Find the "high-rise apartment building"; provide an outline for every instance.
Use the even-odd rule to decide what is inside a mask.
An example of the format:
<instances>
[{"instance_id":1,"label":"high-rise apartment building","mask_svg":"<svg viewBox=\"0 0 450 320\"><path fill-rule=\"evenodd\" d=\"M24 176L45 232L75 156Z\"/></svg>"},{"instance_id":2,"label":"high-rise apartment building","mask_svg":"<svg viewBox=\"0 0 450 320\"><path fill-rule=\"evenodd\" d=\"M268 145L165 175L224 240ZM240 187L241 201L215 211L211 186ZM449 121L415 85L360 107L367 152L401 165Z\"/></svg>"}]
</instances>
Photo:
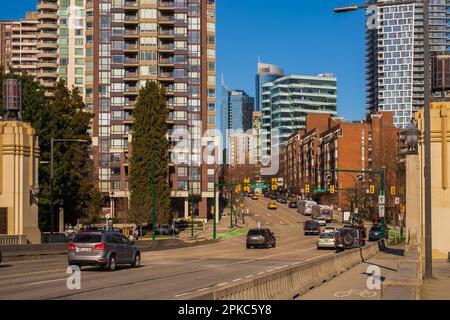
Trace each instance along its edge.
<instances>
[{"instance_id":1,"label":"high-rise apartment building","mask_svg":"<svg viewBox=\"0 0 450 320\"><path fill-rule=\"evenodd\" d=\"M279 78L284 76L284 70L274 65L262 63L258 63L257 69L255 90L256 94L256 98L255 111L262 111L262 101L263 85L269 82L272 82Z\"/></svg>"},{"instance_id":2,"label":"high-rise apartment building","mask_svg":"<svg viewBox=\"0 0 450 320\"><path fill-rule=\"evenodd\" d=\"M253 142L252 149L254 150L251 150L254 163L254 164L259 165L261 164L261 127L262 113L258 111L254 111L253 114L252 126L253 130L252 135Z\"/></svg>"},{"instance_id":3,"label":"high-rise apartment building","mask_svg":"<svg viewBox=\"0 0 450 320\"><path fill-rule=\"evenodd\" d=\"M419 1L415 3L391 4L389 0L378 1L378 10L376 14L378 29L369 23L366 34L367 96L367 108L370 113L381 111L389 111L393 113L395 126L401 128L407 127L413 117L413 113L423 106L424 92L424 50L423 27L423 4ZM430 4L430 53L447 51L449 44L450 0L432 0ZM374 4L376 1L369 0L368 4Z\"/></svg>"},{"instance_id":4,"label":"high-rise apartment building","mask_svg":"<svg viewBox=\"0 0 450 320\"><path fill-rule=\"evenodd\" d=\"M222 85L221 117L221 121L222 145L224 149L229 149L230 145L226 145L232 143L232 135L236 132L240 131L246 132L252 129L252 121L254 106L254 98L249 96L245 91L239 90L228 90L225 85Z\"/></svg>"},{"instance_id":5,"label":"high-rise apartment building","mask_svg":"<svg viewBox=\"0 0 450 320\"><path fill-rule=\"evenodd\" d=\"M31 75L36 75L37 71L37 66L38 60L37 56L38 52L37 47L37 12L31 12L26 14L25 19L7 21L3 21L0 23L1 29L1 64L5 69L7 71L11 69L18 71L24 71Z\"/></svg>"},{"instance_id":6,"label":"high-rise apartment building","mask_svg":"<svg viewBox=\"0 0 450 320\"><path fill-rule=\"evenodd\" d=\"M277 148L281 150L288 138L297 131L302 130L306 128L306 116L309 114L327 114L336 115L337 109L337 79L331 75L327 74L315 76L292 75L283 77L263 85L262 118L262 161L267 164L272 155L273 148Z\"/></svg>"},{"instance_id":7,"label":"high-rise apartment building","mask_svg":"<svg viewBox=\"0 0 450 320\"><path fill-rule=\"evenodd\" d=\"M92 103L95 116L93 126L93 157L100 189L104 193L114 192L118 208L127 208L128 190L129 160L131 153L133 110L141 86L149 80L157 81L165 90L170 111L168 119L169 130L168 135L171 145L175 144L173 133L180 130L191 133L191 147L189 151L171 152L170 183L174 210L187 217L189 211L188 200L192 190L199 205L200 217L206 218L214 197L213 191L214 159L203 159L204 148L215 148L215 139L205 140L202 135L206 130L215 128L215 84L216 80L215 65L215 2L211 0L101 0L86 2L86 102Z\"/></svg>"},{"instance_id":8,"label":"high-rise apartment building","mask_svg":"<svg viewBox=\"0 0 450 320\"><path fill-rule=\"evenodd\" d=\"M38 66L37 78L40 79L41 83L45 88L49 89L54 86L55 81L58 79L58 53L59 23L58 25L59 17L59 7L58 0L39 0L37 7L38 11L38 23L37 27L38 31L37 37L38 41L37 47L39 51L38 56L39 61Z\"/></svg>"},{"instance_id":9,"label":"high-rise apartment building","mask_svg":"<svg viewBox=\"0 0 450 320\"><path fill-rule=\"evenodd\" d=\"M37 77L46 88L50 89L58 79L64 80L70 87L78 87L88 109L94 113L91 132L93 140L92 157L96 172L95 178L101 192L107 197L114 196L117 215L127 210L129 196L128 181L132 137L133 111L140 88L149 80L157 81L165 90L170 111L167 121L169 127L168 138L172 146L177 145L175 131L189 132L191 145L188 151L171 149L170 180L174 211L187 217L189 211L188 199L193 189L200 217L206 218L213 201L214 156L203 159L205 148L215 155L216 139L212 136L205 137L204 133L209 129L216 129L216 49L215 0L38 0L37 31Z\"/></svg>"}]
</instances>

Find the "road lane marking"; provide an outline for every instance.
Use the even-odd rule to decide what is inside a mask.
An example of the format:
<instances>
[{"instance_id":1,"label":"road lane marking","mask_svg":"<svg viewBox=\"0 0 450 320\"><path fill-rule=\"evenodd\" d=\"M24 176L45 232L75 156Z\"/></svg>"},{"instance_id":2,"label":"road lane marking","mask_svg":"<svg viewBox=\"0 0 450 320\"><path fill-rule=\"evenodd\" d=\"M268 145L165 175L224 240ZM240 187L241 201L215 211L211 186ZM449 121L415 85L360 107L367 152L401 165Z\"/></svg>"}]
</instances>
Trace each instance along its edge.
<instances>
[{"instance_id":1,"label":"road lane marking","mask_svg":"<svg viewBox=\"0 0 450 320\"><path fill-rule=\"evenodd\" d=\"M186 292L188 293L184 293L180 294L174 296L176 297L180 297L190 294L190 292Z\"/></svg>"},{"instance_id":2,"label":"road lane marking","mask_svg":"<svg viewBox=\"0 0 450 320\"><path fill-rule=\"evenodd\" d=\"M258 275L262 275L266 273L264 272L259 272Z\"/></svg>"},{"instance_id":3,"label":"road lane marking","mask_svg":"<svg viewBox=\"0 0 450 320\"><path fill-rule=\"evenodd\" d=\"M45 281L37 282L26 284L27 285L32 286L30 285L35 285L44 284L56 282L62 281L66 281L67 279L68 278L63 278L61 279L57 279Z\"/></svg>"},{"instance_id":4,"label":"road lane marking","mask_svg":"<svg viewBox=\"0 0 450 320\"><path fill-rule=\"evenodd\" d=\"M236 279L235 279L231 282L237 282L242 280L242 278L238 278Z\"/></svg>"},{"instance_id":5,"label":"road lane marking","mask_svg":"<svg viewBox=\"0 0 450 320\"><path fill-rule=\"evenodd\" d=\"M220 283L215 286L224 286L228 284L228 282L223 282L225 283Z\"/></svg>"},{"instance_id":6,"label":"road lane marking","mask_svg":"<svg viewBox=\"0 0 450 320\"><path fill-rule=\"evenodd\" d=\"M249 279L253 277L253 275L250 275L245 277L247 279Z\"/></svg>"},{"instance_id":7,"label":"road lane marking","mask_svg":"<svg viewBox=\"0 0 450 320\"><path fill-rule=\"evenodd\" d=\"M274 269L271 269L267 271L269 273L274 271Z\"/></svg>"}]
</instances>

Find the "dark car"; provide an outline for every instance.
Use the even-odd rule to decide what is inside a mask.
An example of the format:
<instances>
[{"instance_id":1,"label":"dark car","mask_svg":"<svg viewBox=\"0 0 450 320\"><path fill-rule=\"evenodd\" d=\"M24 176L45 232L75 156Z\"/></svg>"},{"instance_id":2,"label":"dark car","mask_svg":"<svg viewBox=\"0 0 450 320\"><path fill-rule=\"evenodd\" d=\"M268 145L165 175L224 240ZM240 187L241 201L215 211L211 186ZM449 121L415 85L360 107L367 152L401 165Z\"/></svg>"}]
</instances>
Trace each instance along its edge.
<instances>
[{"instance_id":1,"label":"dark car","mask_svg":"<svg viewBox=\"0 0 450 320\"><path fill-rule=\"evenodd\" d=\"M287 204L287 200L285 198L281 197L279 198L278 198L277 202L278 200L278 202L283 204Z\"/></svg>"},{"instance_id":2,"label":"dark car","mask_svg":"<svg viewBox=\"0 0 450 320\"><path fill-rule=\"evenodd\" d=\"M78 234L68 246L68 264L80 267L85 266L99 266L114 272L118 265L129 264L134 267L140 267L141 254L138 248L127 238L119 232L113 231L103 231L101 232L87 232Z\"/></svg>"},{"instance_id":3,"label":"dark car","mask_svg":"<svg viewBox=\"0 0 450 320\"><path fill-rule=\"evenodd\" d=\"M356 228L342 228L339 232L336 237L336 250L339 251L347 250L355 248L359 248L365 246L366 242L365 238L360 230Z\"/></svg>"},{"instance_id":4,"label":"dark car","mask_svg":"<svg viewBox=\"0 0 450 320\"><path fill-rule=\"evenodd\" d=\"M188 220L179 220L174 223L175 228L179 230L184 230L188 228L189 227L189 223Z\"/></svg>"},{"instance_id":5,"label":"dark car","mask_svg":"<svg viewBox=\"0 0 450 320\"><path fill-rule=\"evenodd\" d=\"M305 222L304 227L304 234L305 236L310 235L320 235L321 231L320 229L320 225L317 221L309 220Z\"/></svg>"},{"instance_id":6,"label":"dark car","mask_svg":"<svg viewBox=\"0 0 450 320\"><path fill-rule=\"evenodd\" d=\"M247 236L246 245L247 249L260 247L269 248L271 247L274 248L276 247L276 238L274 234L268 229L253 229L248 232Z\"/></svg>"},{"instance_id":7,"label":"dark car","mask_svg":"<svg viewBox=\"0 0 450 320\"><path fill-rule=\"evenodd\" d=\"M378 224L376 224L372 226L369 232L369 241L377 241L381 240L382 232L382 226ZM385 237L383 238L388 238L389 231L385 226Z\"/></svg>"},{"instance_id":8,"label":"dark car","mask_svg":"<svg viewBox=\"0 0 450 320\"><path fill-rule=\"evenodd\" d=\"M290 201L288 205L290 209L291 208L297 208L297 202L295 201Z\"/></svg>"},{"instance_id":9,"label":"dark car","mask_svg":"<svg viewBox=\"0 0 450 320\"><path fill-rule=\"evenodd\" d=\"M277 200L278 199L278 195L274 194L273 193L270 197L270 199L275 200Z\"/></svg>"},{"instance_id":10,"label":"dark car","mask_svg":"<svg viewBox=\"0 0 450 320\"><path fill-rule=\"evenodd\" d=\"M162 226L155 228L155 234L158 235L177 235L181 232L176 228L174 228L170 225L166 225Z\"/></svg>"}]
</instances>

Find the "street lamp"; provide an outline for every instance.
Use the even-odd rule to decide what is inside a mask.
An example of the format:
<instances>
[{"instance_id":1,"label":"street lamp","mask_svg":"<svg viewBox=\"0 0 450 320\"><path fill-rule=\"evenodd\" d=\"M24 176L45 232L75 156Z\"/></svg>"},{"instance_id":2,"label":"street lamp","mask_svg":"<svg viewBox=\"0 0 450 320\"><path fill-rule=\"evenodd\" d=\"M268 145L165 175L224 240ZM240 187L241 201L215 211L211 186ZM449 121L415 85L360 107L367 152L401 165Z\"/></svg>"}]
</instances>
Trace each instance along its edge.
<instances>
[{"instance_id":1,"label":"street lamp","mask_svg":"<svg viewBox=\"0 0 450 320\"><path fill-rule=\"evenodd\" d=\"M111 191L110 194L110 200L111 214L111 218L114 219L115 217L115 207L114 198L115 194L114 191Z\"/></svg>"},{"instance_id":2,"label":"street lamp","mask_svg":"<svg viewBox=\"0 0 450 320\"><path fill-rule=\"evenodd\" d=\"M213 216L214 214L213 221L213 240L216 240L217 234L217 189L216 191L217 185L217 174L218 170L224 166L226 164L222 163L224 164L221 164L215 169L214 174L214 211Z\"/></svg>"},{"instance_id":3,"label":"street lamp","mask_svg":"<svg viewBox=\"0 0 450 320\"><path fill-rule=\"evenodd\" d=\"M379 3L371 4L379 7L397 5L417 3L423 3L423 25L424 61L424 159L425 200L424 202L425 210L425 275L428 279L432 277L432 225L431 180L431 116L430 112L431 92L430 47L429 34L430 28L429 13L429 0L406 0L402 1L395 1L383 3ZM341 13L353 11L364 8L369 8L370 4L360 6L356 6L354 5L346 7L333 9L335 13Z\"/></svg>"},{"instance_id":4,"label":"street lamp","mask_svg":"<svg viewBox=\"0 0 450 320\"><path fill-rule=\"evenodd\" d=\"M50 204L51 208L51 234L53 237L54 231L54 144L57 143L89 143L89 141L87 140L75 139L57 139L51 138L51 162L50 160L51 168L50 182L51 196Z\"/></svg>"},{"instance_id":5,"label":"street lamp","mask_svg":"<svg viewBox=\"0 0 450 320\"><path fill-rule=\"evenodd\" d=\"M191 236L193 239L194 235L194 204L195 200L194 191L194 178L195 176L199 176L199 174L198 172L194 172L191 167L192 172L191 177Z\"/></svg>"}]
</instances>

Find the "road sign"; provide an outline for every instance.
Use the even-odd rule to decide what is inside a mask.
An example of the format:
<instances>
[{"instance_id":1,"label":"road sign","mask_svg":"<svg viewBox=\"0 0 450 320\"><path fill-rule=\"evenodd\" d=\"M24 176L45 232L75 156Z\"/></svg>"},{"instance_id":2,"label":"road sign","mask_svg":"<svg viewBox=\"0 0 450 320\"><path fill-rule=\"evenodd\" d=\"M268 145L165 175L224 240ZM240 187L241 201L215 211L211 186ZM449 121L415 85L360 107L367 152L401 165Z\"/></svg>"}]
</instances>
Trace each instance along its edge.
<instances>
[{"instance_id":1,"label":"road sign","mask_svg":"<svg viewBox=\"0 0 450 320\"><path fill-rule=\"evenodd\" d=\"M312 191L315 193L327 193L329 190L325 188L317 188Z\"/></svg>"},{"instance_id":2,"label":"road sign","mask_svg":"<svg viewBox=\"0 0 450 320\"><path fill-rule=\"evenodd\" d=\"M404 216L405 215L401 214L399 216L399 221L403 221L404 220Z\"/></svg>"},{"instance_id":3,"label":"road sign","mask_svg":"<svg viewBox=\"0 0 450 320\"><path fill-rule=\"evenodd\" d=\"M379 208L379 214L380 218L384 218L385 216L385 205L380 205Z\"/></svg>"},{"instance_id":4,"label":"road sign","mask_svg":"<svg viewBox=\"0 0 450 320\"><path fill-rule=\"evenodd\" d=\"M379 198L379 205L382 206L380 205L385 205L386 201L385 202L385 197L384 195L380 195Z\"/></svg>"},{"instance_id":5,"label":"road sign","mask_svg":"<svg viewBox=\"0 0 450 320\"><path fill-rule=\"evenodd\" d=\"M356 179L358 183L359 182L364 182L364 175L358 175Z\"/></svg>"},{"instance_id":6,"label":"road sign","mask_svg":"<svg viewBox=\"0 0 450 320\"><path fill-rule=\"evenodd\" d=\"M255 189L266 189L270 187L270 185L266 184L255 184L250 186L252 187L250 188Z\"/></svg>"},{"instance_id":7,"label":"road sign","mask_svg":"<svg viewBox=\"0 0 450 320\"><path fill-rule=\"evenodd\" d=\"M395 205L399 205L400 203L400 199L401 198L397 197L395 199Z\"/></svg>"},{"instance_id":8,"label":"road sign","mask_svg":"<svg viewBox=\"0 0 450 320\"><path fill-rule=\"evenodd\" d=\"M355 214L358 214L359 210L358 208L355 208L354 211Z\"/></svg>"},{"instance_id":9,"label":"road sign","mask_svg":"<svg viewBox=\"0 0 450 320\"><path fill-rule=\"evenodd\" d=\"M106 219L110 219L111 218L111 214L106 214L105 218L106 216Z\"/></svg>"}]
</instances>

